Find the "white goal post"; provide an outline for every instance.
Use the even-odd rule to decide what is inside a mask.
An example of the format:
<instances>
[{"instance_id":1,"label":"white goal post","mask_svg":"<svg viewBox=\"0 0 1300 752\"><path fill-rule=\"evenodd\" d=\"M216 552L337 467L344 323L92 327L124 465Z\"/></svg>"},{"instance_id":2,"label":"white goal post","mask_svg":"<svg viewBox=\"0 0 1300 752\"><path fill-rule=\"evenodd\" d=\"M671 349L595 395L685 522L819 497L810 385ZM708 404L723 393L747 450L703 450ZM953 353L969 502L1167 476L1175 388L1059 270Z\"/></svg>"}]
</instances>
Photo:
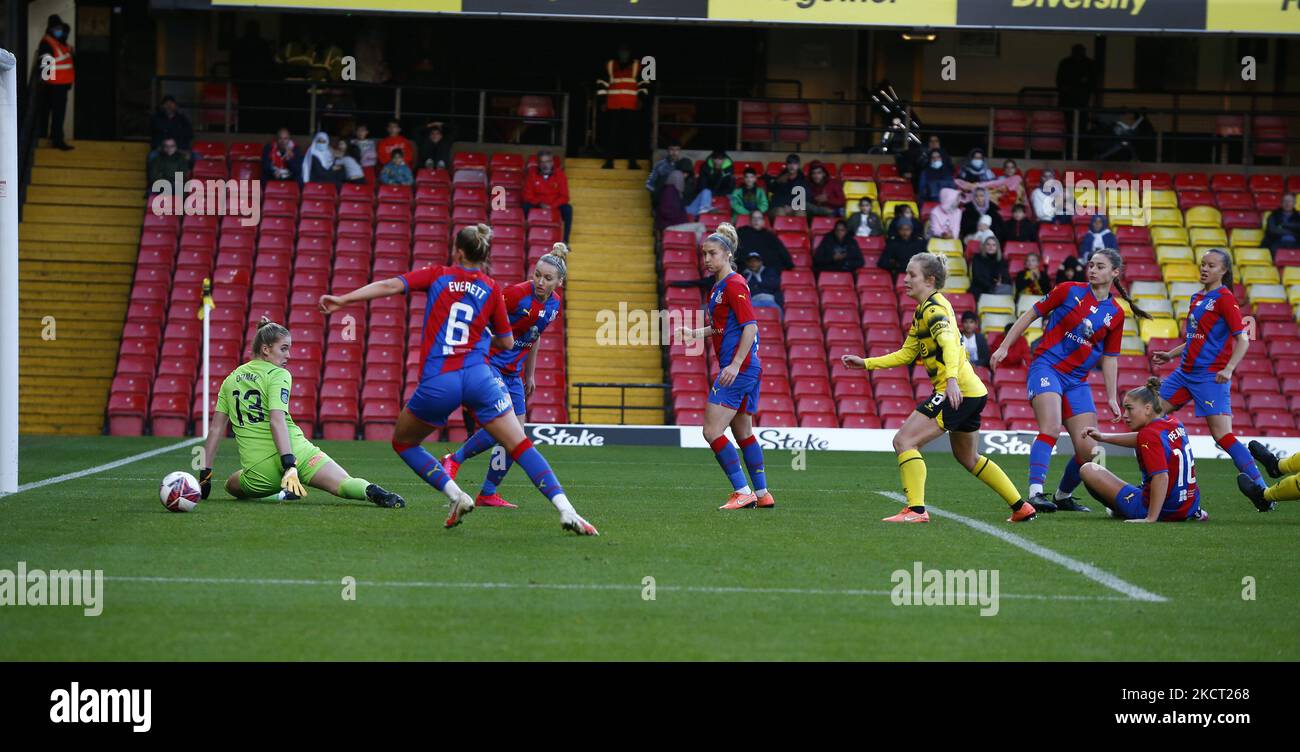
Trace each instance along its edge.
<instances>
[{"instance_id":1,"label":"white goal post","mask_svg":"<svg viewBox=\"0 0 1300 752\"><path fill-rule=\"evenodd\" d=\"M0 49L0 495L17 492L18 483L18 386L19 364L18 237L18 97L16 59L10 51Z\"/></svg>"}]
</instances>

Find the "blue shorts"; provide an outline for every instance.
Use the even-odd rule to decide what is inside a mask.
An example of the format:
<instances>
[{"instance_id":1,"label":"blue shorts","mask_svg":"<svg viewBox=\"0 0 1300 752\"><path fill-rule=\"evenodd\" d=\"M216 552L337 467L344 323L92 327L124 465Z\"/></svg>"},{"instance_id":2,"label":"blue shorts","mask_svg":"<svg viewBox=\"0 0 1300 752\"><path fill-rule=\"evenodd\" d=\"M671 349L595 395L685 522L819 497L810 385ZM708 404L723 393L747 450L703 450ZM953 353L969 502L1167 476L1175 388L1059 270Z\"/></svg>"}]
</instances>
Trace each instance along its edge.
<instances>
[{"instance_id":1,"label":"blue shorts","mask_svg":"<svg viewBox=\"0 0 1300 752\"><path fill-rule=\"evenodd\" d=\"M515 415L522 416L526 414L526 402L524 384L521 374L515 373L501 372L500 374L511 400Z\"/></svg>"},{"instance_id":2,"label":"blue shorts","mask_svg":"<svg viewBox=\"0 0 1300 752\"><path fill-rule=\"evenodd\" d=\"M1126 484L1120 491L1116 501L1117 515L1125 519L1145 519L1148 514L1148 510L1143 490L1131 484ZM1179 521L1194 518L1199 510L1199 488L1185 512L1181 512L1178 506L1171 506L1167 503L1160 513L1159 520L1164 521Z\"/></svg>"},{"instance_id":3,"label":"blue shorts","mask_svg":"<svg viewBox=\"0 0 1300 752\"><path fill-rule=\"evenodd\" d=\"M1086 381L1078 381L1061 373L1048 364L1036 361L1030 365L1027 380L1027 394L1031 402L1038 394L1053 393L1062 395L1062 419L1075 415L1097 412L1090 388Z\"/></svg>"},{"instance_id":4,"label":"blue shorts","mask_svg":"<svg viewBox=\"0 0 1300 752\"><path fill-rule=\"evenodd\" d=\"M716 404L752 415L758 411L761 382L761 367L752 362L750 367L740 373L730 386L721 386L716 379L711 387L708 399L710 403Z\"/></svg>"},{"instance_id":5,"label":"blue shorts","mask_svg":"<svg viewBox=\"0 0 1300 752\"><path fill-rule=\"evenodd\" d=\"M511 398L502 379L496 370L485 363L460 370L441 374L422 380L405 407L418 419L433 426L442 426L446 424L448 416L462 405L472 412L480 424L485 424L510 411L512 407Z\"/></svg>"},{"instance_id":6,"label":"blue shorts","mask_svg":"<svg viewBox=\"0 0 1300 752\"><path fill-rule=\"evenodd\" d=\"M1216 383L1214 373L1190 374L1177 369L1167 377L1162 384L1160 391L1161 398L1171 403L1176 411L1190 402L1194 402L1195 416L1200 417L1219 415L1232 415L1230 383Z\"/></svg>"}]
</instances>

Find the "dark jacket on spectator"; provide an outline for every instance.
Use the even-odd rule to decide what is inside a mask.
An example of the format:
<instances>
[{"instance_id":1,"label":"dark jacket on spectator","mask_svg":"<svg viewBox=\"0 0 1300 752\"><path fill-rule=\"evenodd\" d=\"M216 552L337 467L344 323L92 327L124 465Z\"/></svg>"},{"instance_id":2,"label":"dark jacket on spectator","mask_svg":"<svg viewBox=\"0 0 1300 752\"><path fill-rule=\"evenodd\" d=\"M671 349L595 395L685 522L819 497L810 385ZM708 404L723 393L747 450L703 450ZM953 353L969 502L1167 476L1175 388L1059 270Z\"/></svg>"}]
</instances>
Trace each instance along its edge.
<instances>
[{"instance_id":1,"label":"dark jacket on spectator","mask_svg":"<svg viewBox=\"0 0 1300 752\"><path fill-rule=\"evenodd\" d=\"M706 160L700 169L699 188L710 190L714 197L720 196L727 197L734 191L736 186L732 159L726 158L721 169L714 168L712 159Z\"/></svg>"},{"instance_id":2,"label":"dark jacket on spectator","mask_svg":"<svg viewBox=\"0 0 1300 752\"><path fill-rule=\"evenodd\" d=\"M1019 221L1012 219L1007 220L1002 223L1002 233L998 238L1004 247L1007 242L1038 242L1038 224L1027 217Z\"/></svg>"},{"instance_id":3,"label":"dark jacket on spectator","mask_svg":"<svg viewBox=\"0 0 1300 752\"><path fill-rule=\"evenodd\" d=\"M983 253L978 253L971 262L971 286L970 290L977 298L984 293L990 292L1000 284L1008 282L1009 275L1005 261Z\"/></svg>"},{"instance_id":4,"label":"dark jacket on spectator","mask_svg":"<svg viewBox=\"0 0 1300 752\"><path fill-rule=\"evenodd\" d=\"M886 234L888 238L893 238L898 236L897 229L900 223L900 218L896 217L890 221ZM911 221L913 229L913 237L924 237L924 225L916 218L912 216Z\"/></svg>"},{"instance_id":5,"label":"dark jacket on spectator","mask_svg":"<svg viewBox=\"0 0 1300 752\"><path fill-rule=\"evenodd\" d=\"M828 233L817 247L813 260L813 271L852 271L864 266L864 258L856 241L852 235L846 235L842 241L837 239L833 233ZM841 250L846 255L841 259L836 259L835 254Z\"/></svg>"},{"instance_id":6,"label":"dark jacket on spectator","mask_svg":"<svg viewBox=\"0 0 1300 752\"><path fill-rule=\"evenodd\" d=\"M753 272L746 266L741 266L740 273L745 277L752 295L765 294L773 295L778 305L784 306L783 296L781 292L781 270L765 266L761 267L758 272Z\"/></svg>"},{"instance_id":7,"label":"dark jacket on spectator","mask_svg":"<svg viewBox=\"0 0 1300 752\"><path fill-rule=\"evenodd\" d=\"M452 164L452 150L453 142L446 129L443 129L443 137L439 142L435 143L429 139L427 133L418 146L418 168L437 168L439 164L450 171Z\"/></svg>"},{"instance_id":8,"label":"dark jacket on spectator","mask_svg":"<svg viewBox=\"0 0 1300 752\"><path fill-rule=\"evenodd\" d=\"M989 367L990 351L986 336L981 332L977 331L974 335L976 342L976 348L977 354L975 358L971 360L971 365L975 367ZM958 333L960 346L965 350L965 333L959 330Z\"/></svg>"},{"instance_id":9,"label":"dark jacket on spectator","mask_svg":"<svg viewBox=\"0 0 1300 752\"><path fill-rule=\"evenodd\" d=\"M742 259L744 254L752 250L756 250L761 254L764 266L771 270L786 271L795 269L792 258L784 245L770 229L758 230L752 227L743 227L738 229L738 247L736 255L737 259ZM742 266L738 260L737 265Z\"/></svg>"},{"instance_id":10,"label":"dark jacket on spectator","mask_svg":"<svg viewBox=\"0 0 1300 752\"><path fill-rule=\"evenodd\" d=\"M890 237L886 242L881 256L878 262L879 267L886 270L895 275L903 273L908 263L914 255L926 251L927 243L922 235L914 231L907 241L895 236Z\"/></svg>"},{"instance_id":11,"label":"dark jacket on spectator","mask_svg":"<svg viewBox=\"0 0 1300 752\"><path fill-rule=\"evenodd\" d=\"M264 146L262 159L263 175L263 180L278 180L274 173L274 169L277 157L283 161L284 166L289 172L288 180L298 180L301 175L301 165L302 159L296 148L286 160L283 154L279 152L278 142L273 141Z\"/></svg>"},{"instance_id":12,"label":"dark jacket on spectator","mask_svg":"<svg viewBox=\"0 0 1300 752\"><path fill-rule=\"evenodd\" d=\"M965 207L962 213L960 236L964 238L974 233L978 228L979 217L984 214L988 214L992 220L991 229L995 236L1000 236L1003 223L996 205L990 200L985 209L981 210L972 202Z\"/></svg>"},{"instance_id":13,"label":"dark jacket on spectator","mask_svg":"<svg viewBox=\"0 0 1300 752\"><path fill-rule=\"evenodd\" d=\"M1015 292L1017 297L1024 293L1036 297L1040 297L1048 292L1051 286L1048 282L1048 275L1040 270L1036 280L1030 276L1031 269L1024 269L1015 277Z\"/></svg>"},{"instance_id":14,"label":"dark jacket on spectator","mask_svg":"<svg viewBox=\"0 0 1300 752\"><path fill-rule=\"evenodd\" d=\"M174 154L169 156L161 151L148 163L148 179L151 190L154 183L159 180L166 180L170 186L175 179L175 174L179 172L184 173L188 179L189 170L189 160L179 150Z\"/></svg>"},{"instance_id":15,"label":"dark jacket on spectator","mask_svg":"<svg viewBox=\"0 0 1300 752\"><path fill-rule=\"evenodd\" d=\"M880 235L884 234L882 225L879 216L872 212L865 214L867 221L867 225L870 231L870 235ZM850 236L856 236L863 219L864 214L861 212L857 212L847 219L847 224Z\"/></svg>"},{"instance_id":16,"label":"dark jacket on spectator","mask_svg":"<svg viewBox=\"0 0 1300 752\"><path fill-rule=\"evenodd\" d=\"M949 164L942 164L937 170L927 164L920 174L918 189L918 201L923 202L939 202L940 190L945 187L957 189L952 168Z\"/></svg>"},{"instance_id":17,"label":"dark jacket on spectator","mask_svg":"<svg viewBox=\"0 0 1300 752\"><path fill-rule=\"evenodd\" d=\"M655 224L657 229L661 231L667 227L691 222L692 218L685 210L685 204L683 198L677 188L672 185L667 185L662 189L656 209L656 217Z\"/></svg>"},{"instance_id":18,"label":"dark jacket on spectator","mask_svg":"<svg viewBox=\"0 0 1300 752\"><path fill-rule=\"evenodd\" d=\"M1275 251L1279 247L1287 247L1280 244L1285 236L1290 236L1300 242L1300 211L1294 210L1288 216L1284 216L1280 208L1271 212L1266 223L1264 245Z\"/></svg>"},{"instance_id":19,"label":"dark jacket on spectator","mask_svg":"<svg viewBox=\"0 0 1300 752\"><path fill-rule=\"evenodd\" d=\"M806 202L811 200L811 186L802 172L798 173L794 178L790 178L788 173L783 172L779 177L768 180L768 185L771 199L769 204L773 207L788 207L792 204L795 187L802 187L804 191L804 197Z\"/></svg>"},{"instance_id":20,"label":"dark jacket on spectator","mask_svg":"<svg viewBox=\"0 0 1300 752\"><path fill-rule=\"evenodd\" d=\"M186 115L177 110L174 117L169 118L163 108L159 107L151 116L151 148L155 149L160 148L163 141L167 138L175 138L179 150L187 151L191 149L193 137L192 125Z\"/></svg>"}]
</instances>

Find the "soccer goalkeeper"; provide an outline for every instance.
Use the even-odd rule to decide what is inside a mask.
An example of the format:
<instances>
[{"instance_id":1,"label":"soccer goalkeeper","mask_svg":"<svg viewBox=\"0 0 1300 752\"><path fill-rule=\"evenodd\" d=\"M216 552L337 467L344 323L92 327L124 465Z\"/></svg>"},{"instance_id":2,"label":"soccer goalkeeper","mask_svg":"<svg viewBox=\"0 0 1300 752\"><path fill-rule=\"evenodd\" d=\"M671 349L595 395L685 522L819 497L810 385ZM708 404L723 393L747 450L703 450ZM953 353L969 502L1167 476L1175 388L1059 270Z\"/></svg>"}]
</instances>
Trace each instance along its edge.
<instances>
[{"instance_id":1,"label":"soccer goalkeeper","mask_svg":"<svg viewBox=\"0 0 1300 752\"><path fill-rule=\"evenodd\" d=\"M286 368L291 347L291 336L286 328L263 317L253 340L251 360L237 368L223 381L205 445L205 466L200 475L201 498L208 499L217 451L228 425L232 423L239 452L241 468L226 479L225 489L234 498L273 498L291 500L306 496L305 486L311 486L345 499L368 500L381 507L398 508L406 506L401 497L363 479L353 478L324 452L308 441L289 415L288 407L293 379Z\"/></svg>"}]
</instances>

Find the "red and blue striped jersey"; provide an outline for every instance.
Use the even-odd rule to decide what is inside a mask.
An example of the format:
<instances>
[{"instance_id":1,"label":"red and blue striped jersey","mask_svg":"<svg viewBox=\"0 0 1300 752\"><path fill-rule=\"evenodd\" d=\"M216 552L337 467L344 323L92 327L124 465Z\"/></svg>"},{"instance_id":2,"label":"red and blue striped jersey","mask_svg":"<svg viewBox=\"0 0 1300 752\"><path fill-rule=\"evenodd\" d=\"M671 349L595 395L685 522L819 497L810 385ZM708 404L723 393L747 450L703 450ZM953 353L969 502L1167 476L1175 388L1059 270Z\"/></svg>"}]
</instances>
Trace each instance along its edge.
<instances>
[{"instance_id":1,"label":"red and blue striped jersey","mask_svg":"<svg viewBox=\"0 0 1300 752\"><path fill-rule=\"evenodd\" d=\"M1246 330L1238 302L1231 290L1224 285L1210 291L1199 291L1192 296L1187 322L1185 349L1182 354L1181 370L1188 373L1201 372L1218 372L1225 367L1232 353L1231 339Z\"/></svg>"},{"instance_id":2,"label":"red and blue striped jersey","mask_svg":"<svg viewBox=\"0 0 1300 752\"><path fill-rule=\"evenodd\" d=\"M1049 364L1059 372L1082 381L1095 366L1102 356L1119 356L1122 347L1124 312L1113 295L1099 302L1087 283L1061 283L1034 306L1036 313L1047 320L1043 335L1036 346L1034 358Z\"/></svg>"},{"instance_id":3,"label":"red and blue striped jersey","mask_svg":"<svg viewBox=\"0 0 1300 752\"><path fill-rule=\"evenodd\" d=\"M510 329L500 285L483 272L458 266L433 266L412 271L400 276L408 291L428 291L421 343L422 379L439 374L457 371L467 366L487 363L490 335L488 330L504 332Z\"/></svg>"},{"instance_id":4,"label":"red and blue striped jersey","mask_svg":"<svg viewBox=\"0 0 1300 752\"><path fill-rule=\"evenodd\" d=\"M735 357L743 329L747 324L756 323L756 317L750 298L750 290L743 276L733 271L714 285L709 296L708 313L708 324L713 329L712 343L721 368L726 368ZM743 372L753 364L760 365L757 354L758 341L757 334L740 367Z\"/></svg>"},{"instance_id":5,"label":"red and blue striped jersey","mask_svg":"<svg viewBox=\"0 0 1300 752\"><path fill-rule=\"evenodd\" d=\"M547 300L541 301L535 296L533 281L524 281L504 288L504 301L514 339L513 348L506 350L491 348L490 363L504 374L520 374L530 354L546 328L561 314L562 302L559 289L555 290Z\"/></svg>"},{"instance_id":6,"label":"red and blue striped jersey","mask_svg":"<svg viewBox=\"0 0 1300 752\"><path fill-rule=\"evenodd\" d=\"M1138 463L1143 477L1143 503L1150 500L1150 481L1156 474L1167 473L1169 477L1168 490L1162 504L1162 519L1180 520L1185 518L1198 498L1194 461L1188 442L1185 427L1176 419L1168 416L1151 422L1138 432L1136 446Z\"/></svg>"}]
</instances>

